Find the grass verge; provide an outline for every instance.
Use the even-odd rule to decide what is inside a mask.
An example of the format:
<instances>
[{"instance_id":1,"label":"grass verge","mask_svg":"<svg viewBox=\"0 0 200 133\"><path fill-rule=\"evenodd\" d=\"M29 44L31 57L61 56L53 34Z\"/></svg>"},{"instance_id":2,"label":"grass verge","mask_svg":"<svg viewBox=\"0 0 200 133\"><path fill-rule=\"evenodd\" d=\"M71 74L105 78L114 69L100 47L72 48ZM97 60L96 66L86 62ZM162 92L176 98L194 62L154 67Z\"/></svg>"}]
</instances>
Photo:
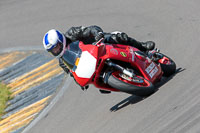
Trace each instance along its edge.
<instances>
[{"instance_id":1,"label":"grass verge","mask_svg":"<svg viewBox=\"0 0 200 133\"><path fill-rule=\"evenodd\" d=\"M1 83L0 84L0 119L1 121L1 117L4 113L4 111L6 107L6 102L10 99L11 91L10 93L9 89L5 84Z\"/></svg>"}]
</instances>

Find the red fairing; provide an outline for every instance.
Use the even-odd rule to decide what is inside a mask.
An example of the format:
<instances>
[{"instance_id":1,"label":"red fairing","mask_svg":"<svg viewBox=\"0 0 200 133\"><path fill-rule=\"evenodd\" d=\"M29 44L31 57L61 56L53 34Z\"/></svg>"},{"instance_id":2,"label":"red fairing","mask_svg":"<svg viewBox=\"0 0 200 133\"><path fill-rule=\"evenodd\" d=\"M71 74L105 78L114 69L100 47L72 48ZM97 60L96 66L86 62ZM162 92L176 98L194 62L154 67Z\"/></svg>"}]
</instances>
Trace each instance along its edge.
<instances>
[{"instance_id":1,"label":"red fairing","mask_svg":"<svg viewBox=\"0 0 200 133\"><path fill-rule=\"evenodd\" d=\"M96 59L96 63L98 60L97 60L98 58L98 47L94 45L88 44L83 44L83 42L81 42L80 41L79 46L82 51L82 53L87 52ZM92 79L95 74L95 70L93 73L89 78L81 77L79 77L77 73L75 72L77 71L73 72L74 77L75 79L78 83L79 84L82 86L86 86L86 85L91 83ZM88 67L82 70L83 71L87 71L87 70L92 68ZM95 65L95 69L96 71L96 67Z\"/></svg>"},{"instance_id":2,"label":"red fairing","mask_svg":"<svg viewBox=\"0 0 200 133\"><path fill-rule=\"evenodd\" d=\"M122 61L127 62L129 62L129 57L130 59L129 55L130 56L127 50L128 46L118 44L114 44L112 45L106 45L106 54L104 58L108 58Z\"/></svg>"},{"instance_id":3,"label":"red fairing","mask_svg":"<svg viewBox=\"0 0 200 133\"><path fill-rule=\"evenodd\" d=\"M89 44L85 44L82 42L79 43L79 47L80 47L82 51L87 51L91 54L97 59L98 57L98 47L94 46L96 45Z\"/></svg>"},{"instance_id":4,"label":"red fairing","mask_svg":"<svg viewBox=\"0 0 200 133\"><path fill-rule=\"evenodd\" d=\"M91 78L82 78L77 76L75 72L72 72L73 75L78 84L82 86L85 86L91 82Z\"/></svg>"},{"instance_id":5,"label":"red fairing","mask_svg":"<svg viewBox=\"0 0 200 133\"><path fill-rule=\"evenodd\" d=\"M106 60L108 59L113 61L117 63L121 62L122 64L127 63L127 66L130 66L140 72L141 75L152 83L156 83L157 81L161 79L163 73L162 72L160 65L159 65L155 63L146 56L146 55L135 48L130 46L118 44L108 44L101 43L96 45L88 44L83 44L83 42L79 42L79 46L82 51L79 63L76 64L78 64L77 69L73 72L72 73L75 79L81 86L85 86L89 84L93 84L94 85L98 88L102 90L115 91L120 91L116 89L109 86L109 85L105 84L102 78L103 75L107 69L108 65L105 64Z\"/></svg>"}]
</instances>

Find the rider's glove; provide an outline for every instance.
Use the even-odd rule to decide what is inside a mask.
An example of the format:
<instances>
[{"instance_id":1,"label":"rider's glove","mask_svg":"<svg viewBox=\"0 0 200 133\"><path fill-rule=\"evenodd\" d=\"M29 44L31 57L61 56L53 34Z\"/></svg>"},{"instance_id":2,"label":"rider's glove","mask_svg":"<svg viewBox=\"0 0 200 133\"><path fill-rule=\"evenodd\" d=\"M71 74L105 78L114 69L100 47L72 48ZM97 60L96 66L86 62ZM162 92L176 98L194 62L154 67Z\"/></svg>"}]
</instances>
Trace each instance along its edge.
<instances>
[{"instance_id":1,"label":"rider's glove","mask_svg":"<svg viewBox=\"0 0 200 133\"><path fill-rule=\"evenodd\" d=\"M95 40L96 42L100 40L102 38L104 38L104 36L103 32L99 32L97 36L95 36Z\"/></svg>"},{"instance_id":2,"label":"rider's glove","mask_svg":"<svg viewBox=\"0 0 200 133\"><path fill-rule=\"evenodd\" d=\"M126 33L122 32L118 32L116 35L116 38L119 43L124 43L128 42L128 35Z\"/></svg>"},{"instance_id":3,"label":"rider's glove","mask_svg":"<svg viewBox=\"0 0 200 133\"><path fill-rule=\"evenodd\" d=\"M62 69L68 74L70 72L68 68L67 69L66 67Z\"/></svg>"}]
</instances>

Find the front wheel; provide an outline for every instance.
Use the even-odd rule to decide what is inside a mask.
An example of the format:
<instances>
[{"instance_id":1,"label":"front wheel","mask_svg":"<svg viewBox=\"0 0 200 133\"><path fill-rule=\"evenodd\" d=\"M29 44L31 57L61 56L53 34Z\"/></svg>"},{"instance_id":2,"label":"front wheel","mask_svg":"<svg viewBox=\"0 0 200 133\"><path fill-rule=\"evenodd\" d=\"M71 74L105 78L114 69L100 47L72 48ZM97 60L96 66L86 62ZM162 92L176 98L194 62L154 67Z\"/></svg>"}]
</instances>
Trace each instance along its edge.
<instances>
[{"instance_id":1,"label":"front wheel","mask_svg":"<svg viewBox=\"0 0 200 133\"><path fill-rule=\"evenodd\" d=\"M108 81L107 83L112 87L126 93L133 94L139 96L148 96L156 91L152 83L146 79L140 76L137 76L137 75L132 78L131 78L124 74L118 71L115 71L109 76Z\"/></svg>"}]
</instances>

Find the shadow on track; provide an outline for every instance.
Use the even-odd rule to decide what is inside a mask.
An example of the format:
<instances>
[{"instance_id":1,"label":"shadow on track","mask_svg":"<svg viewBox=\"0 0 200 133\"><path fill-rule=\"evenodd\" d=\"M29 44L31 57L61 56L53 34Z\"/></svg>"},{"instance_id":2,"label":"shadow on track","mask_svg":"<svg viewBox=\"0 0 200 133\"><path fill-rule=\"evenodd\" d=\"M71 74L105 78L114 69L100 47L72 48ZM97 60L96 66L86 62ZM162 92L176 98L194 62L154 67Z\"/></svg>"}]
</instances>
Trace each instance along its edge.
<instances>
[{"instance_id":1,"label":"shadow on track","mask_svg":"<svg viewBox=\"0 0 200 133\"><path fill-rule=\"evenodd\" d=\"M134 104L139 102L148 97L141 97L133 95L132 95L127 98L118 103L111 108L110 109L111 112L115 112L131 104ZM163 77L161 81L160 83L159 81L159 83L155 85L156 89L156 90L155 92L159 90L159 88L172 79L173 79L174 76L179 73L187 69L183 68L185 69L179 68L178 68L174 74L169 77Z\"/></svg>"},{"instance_id":2,"label":"shadow on track","mask_svg":"<svg viewBox=\"0 0 200 133\"><path fill-rule=\"evenodd\" d=\"M127 98L123 100L117 104L115 105L111 108L110 109L111 112L115 112L131 104L134 104L139 102L143 100L145 98L137 96L133 95L132 95Z\"/></svg>"}]
</instances>

